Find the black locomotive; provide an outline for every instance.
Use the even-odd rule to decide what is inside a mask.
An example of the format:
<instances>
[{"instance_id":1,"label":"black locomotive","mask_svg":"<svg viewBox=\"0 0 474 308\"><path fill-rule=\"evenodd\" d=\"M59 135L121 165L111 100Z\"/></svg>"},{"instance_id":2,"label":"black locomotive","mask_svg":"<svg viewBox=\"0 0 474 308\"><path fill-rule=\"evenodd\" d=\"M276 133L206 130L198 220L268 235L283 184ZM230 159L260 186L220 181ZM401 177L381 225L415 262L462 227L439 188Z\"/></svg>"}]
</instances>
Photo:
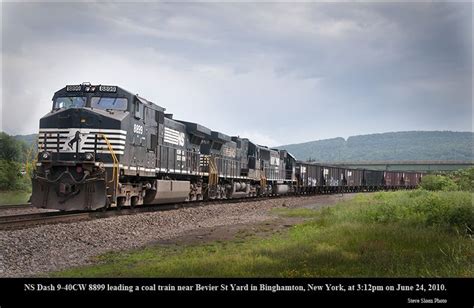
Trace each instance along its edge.
<instances>
[{"instance_id":1,"label":"black locomotive","mask_svg":"<svg viewBox=\"0 0 474 308\"><path fill-rule=\"evenodd\" d=\"M33 178L32 205L36 207L64 210L96 210L112 206L116 207L212 199L235 198L296 193L322 193L340 191L354 191L404 187L409 188L415 187L421 178L422 173L395 172L349 169L297 161L291 154L284 150L273 149L253 143L249 139L226 135L193 122L176 120L161 107L141 97L116 86L83 84L79 85L69 85L54 93L52 111L40 120L38 147L38 160Z\"/></svg>"}]
</instances>

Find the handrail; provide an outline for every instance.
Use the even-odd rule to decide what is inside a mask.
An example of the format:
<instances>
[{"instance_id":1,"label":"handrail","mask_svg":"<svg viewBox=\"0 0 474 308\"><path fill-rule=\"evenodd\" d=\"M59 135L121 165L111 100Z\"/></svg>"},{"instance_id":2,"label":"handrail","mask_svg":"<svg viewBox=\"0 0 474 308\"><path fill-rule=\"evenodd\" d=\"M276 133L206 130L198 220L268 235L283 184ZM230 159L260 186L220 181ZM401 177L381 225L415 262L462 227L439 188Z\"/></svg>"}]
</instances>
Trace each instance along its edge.
<instances>
[{"instance_id":1,"label":"handrail","mask_svg":"<svg viewBox=\"0 0 474 308\"><path fill-rule=\"evenodd\" d=\"M113 193L114 193L112 201L114 201L117 194L118 186L118 173L119 163L112 146L105 134L100 134L99 136L104 139L106 143L113 160L113 167L112 180L108 183L114 183L114 188ZM110 202L113 203L115 203L114 202Z\"/></svg>"},{"instance_id":2,"label":"handrail","mask_svg":"<svg viewBox=\"0 0 474 308\"><path fill-rule=\"evenodd\" d=\"M267 178L265 177L266 176L261 174L260 177L260 184L262 188L265 188L267 184Z\"/></svg>"},{"instance_id":3,"label":"handrail","mask_svg":"<svg viewBox=\"0 0 474 308\"><path fill-rule=\"evenodd\" d=\"M33 143L30 147L28 151L25 163L25 171L28 176L31 177L30 162L30 158L32 154L34 151L35 143ZM31 167L34 171L37 162L38 152L31 161ZM36 148L39 142L39 133L38 136L36 138Z\"/></svg>"},{"instance_id":4,"label":"handrail","mask_svg":"<svg viewBox=\"0 0 474 308\"><path fill-rule=\"evenodd\" d=\"M216 186L218 182L218 170L215 162L215 158L214 157L210 155L208 158L209 168L209 186Z\"/></svg>"}]
</instances>

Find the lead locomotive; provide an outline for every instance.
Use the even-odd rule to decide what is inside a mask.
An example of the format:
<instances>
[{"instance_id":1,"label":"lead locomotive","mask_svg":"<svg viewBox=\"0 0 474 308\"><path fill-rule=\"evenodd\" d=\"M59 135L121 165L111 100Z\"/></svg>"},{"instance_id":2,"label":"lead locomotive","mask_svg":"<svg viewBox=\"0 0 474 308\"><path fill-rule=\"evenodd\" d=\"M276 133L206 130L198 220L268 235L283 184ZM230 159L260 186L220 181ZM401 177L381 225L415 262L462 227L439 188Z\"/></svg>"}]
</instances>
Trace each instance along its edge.
<instances>
[{"instance_id":1,"label":"lead locomotive","mask_svg":"<svg viewBox=\"0 0 474 308\"><path fill-rule=\"evenodd\" d=\"M194 200L241 197L274 194L284 194L294 190L296 181L295 170L296 160L284 150L277 150L255 144L245 138L233 137L209 129L196 123L174 120L171 115L165 113L165 109L141 97L116 86L83 84L79 85L68 85L54 94L52 111L40 120L37 167L33 177L32 206L63 210L92 210L114 206L118 207Z\"/></svg>"}]
</instances>

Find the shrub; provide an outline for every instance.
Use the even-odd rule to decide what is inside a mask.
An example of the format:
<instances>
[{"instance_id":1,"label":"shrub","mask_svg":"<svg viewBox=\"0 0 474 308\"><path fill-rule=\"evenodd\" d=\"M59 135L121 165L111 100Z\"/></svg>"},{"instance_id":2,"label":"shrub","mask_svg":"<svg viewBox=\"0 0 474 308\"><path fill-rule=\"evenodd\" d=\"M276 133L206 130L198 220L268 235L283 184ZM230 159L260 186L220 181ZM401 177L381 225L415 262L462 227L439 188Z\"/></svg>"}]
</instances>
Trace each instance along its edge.
<instances>
[{"instance_id":1,"label":"shrub","mask_svg":"<svg viewBox=\"0 0 474 308\"><path fill-rule=\"evenodd\" d=\"M454 180L458 186L460 190L467 191L474 191L474 168L469 168L467 169L459 170L452 173L450 177Z\"/></svg>"},{"instance_id":2,"label":"shrub","mask_svg":"<svg viewBox=\"0 0 474 308\"><path fill-rule=\"evenodd\" d=\"M379 198L376 204L369 206L364 213L364 219L373 222L384 223L399 222L423 226L431 226L440 227L444 229L455 229L464 233L471 233L474 228L474 205L472 201L472 193L466 192L448 192L444 191L434 192L422 190L411 192L402 192L386 193L385 199Z\"/></svg>"},{"instance_id":3,"label":"shrub","mask_svg":"<svg viewBox=\"0 0 474 308\"><path fill-rule=\"evenodd\" d=\"M447 191L453 191L458 190L458 185L450 178L446 176L440 175L427 175L422 178L421 184L421 188L432 191L440 191L438 190Z\"/></svg>"},{"instance_id":4,"label":"shrub","mask_svg":"<svg viewBox=\"0 0 474 308\"><path fill-rule=\"evenodd\" d=\"M13 161L0 160L0 190L23 190L27 191L31 189L30 176L27 174L22 175L21 170L21 164Z\"/></svg>"},{"instance_id":5,"label":"shrub","mask_svg":"<svg viewBox=\"0 0 474 308\"><path fill-rule=\"evenodd\" d=\"M29 147L25 142L17 140L5 133L0 132L0 190L14 190L31 191L31 176L34 165L32 161L35 155L34 152L33 147Z\"/></svg>"}]
</instances>

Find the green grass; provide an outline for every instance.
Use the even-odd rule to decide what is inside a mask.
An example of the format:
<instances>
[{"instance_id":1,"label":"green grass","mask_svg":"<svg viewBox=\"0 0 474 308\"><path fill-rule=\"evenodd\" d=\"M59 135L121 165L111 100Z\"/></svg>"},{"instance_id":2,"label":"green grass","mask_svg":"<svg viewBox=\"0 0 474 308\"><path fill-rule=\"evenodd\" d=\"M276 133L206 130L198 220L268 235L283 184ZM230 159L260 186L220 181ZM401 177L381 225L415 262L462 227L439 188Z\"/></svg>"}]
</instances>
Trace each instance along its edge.
<instances>
[{"instance_id":1,"label":"green grass","mask_svg":"<svg viewBox=\"0 0 474 308\"><path fill-rule=\"evenodd\" d=\"M1 205L10 204L22 204L27 202L31 194L31 192L19 191L0 191L0 207Z\"/></svg>"},{"instance_id":2,"label":"green grass","mask_svg":"<svg viewBox=\"0 0 474 308\"><path fill-rule=\"evenodd\" d=\"M78 277L441 277L472 277L474 273L474 244L469 226L473 218L473 194L461 192L433 192L418 191L414 192L379 193L358 197L323 210L301 209L282 209L274 211L282 216L305 217L308 221L291 228L288 232L267 237L247 236L232 241L180 246L158 245L139 250L119 253L108 253L97 258L98 265L76 268L53 274L53 276Z\"/></svg>"}]
</instances>

